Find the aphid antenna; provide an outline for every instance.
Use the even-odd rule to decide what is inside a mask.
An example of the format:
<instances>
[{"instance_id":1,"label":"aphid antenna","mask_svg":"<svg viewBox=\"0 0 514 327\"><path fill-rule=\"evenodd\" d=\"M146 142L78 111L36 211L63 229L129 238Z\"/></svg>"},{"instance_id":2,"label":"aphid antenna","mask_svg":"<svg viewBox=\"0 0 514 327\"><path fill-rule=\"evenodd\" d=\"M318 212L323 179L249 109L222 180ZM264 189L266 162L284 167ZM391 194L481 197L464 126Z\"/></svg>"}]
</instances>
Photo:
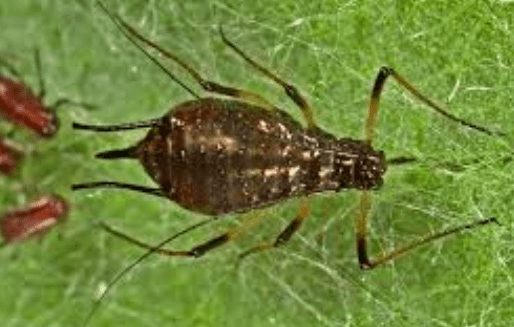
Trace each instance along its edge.
<instances>
[{"instance_id":1,"label":"aphid antenna","mask_svg":"<svg viewBox=\"0 0 514 327\"><path fill-rule=\"evenodd\" d=\"M96 1L97 4L101 9L110 19L128 40L133 44L148 58L154 63L167 75L174 81L193 96L198 99L201 97L189 87L181 81L169 70L165 67L153 56L138 43L134 38L138 38L141 39L140 35L133 30L125 24L118 15L111 11L100 1Z\"/></svg>"},{"instance_id":2,"label":"aphid antenna","mask_svg":"<svg viewBox=\"0 0 514 327\"><path fill-rule=\"evenodd\" d=\"M162 241L129 264L111 280L102 293L94 303L89 313L86 318L84 323L84 327L88 326L91 319L98 309L101 303L116 283L134 268L151 255L155 252L157 252L163 247L175 239L196 229L203 226L215 221L220 217L214 216L205 219L182 230ZM118 233L102 222L98 222L97 225L110 233Z\"/></svg>"}]
</instances>

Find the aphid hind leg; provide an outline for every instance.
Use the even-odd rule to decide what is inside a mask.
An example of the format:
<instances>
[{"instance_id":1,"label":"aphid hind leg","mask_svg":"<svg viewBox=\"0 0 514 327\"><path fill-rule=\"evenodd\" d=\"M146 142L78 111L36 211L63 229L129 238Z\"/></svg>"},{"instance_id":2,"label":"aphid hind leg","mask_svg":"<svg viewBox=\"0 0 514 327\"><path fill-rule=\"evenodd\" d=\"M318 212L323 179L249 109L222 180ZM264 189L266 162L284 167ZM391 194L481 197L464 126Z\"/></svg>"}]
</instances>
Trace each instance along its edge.
<instances>
[{"instance_id":1,"label":"aphid hind leg","mask_svg":"<svg viewBox=\"0 0 514 327\"><path fill-rule=\"evenodd\" d=\"M424 95L391 67L383 66L379 71L372 90L368 114L365 123L365 139L370 145L374 138L378 115L379 102L383 87L388 77L392 76L394 80L408 91L415 97L425 104L430 108L449 119L460 124L484 133L490 135L496 135L505 136L505 134L501 132L494 132L484 127L472 123L457 117L442 108L432 100Z\"/></svg>"},{"instance_id":2,"label":"aphid hind leg","mask_svg":"<svg viewBox=\"0 0 514 327\"><path fill-rule=\"evenodd\" d=\"M314 120L312 109L305 97L300 93L294 85L288 83L280 78L269 70L265 68L247 55L231 41L227 38L220 25L219 31L222 39L224 43L232 49L253 67L282 87L290 99L300 108L309 128L314 129L318 129L318 128Z\"/></svg>"},{"instance_id":3,"label":"aphid hind leg","mask_svg":"<svg viewBox=\"0 0 514 327\"><path fill-rule=\"evenodd\" d=\"M266 244L262 244L254 247L244 252L239 256L239 260L245 259L248 255L269 250L276 248L285 244L290 240L295 232L300 228L302 224L310 215L310 204L307 199L302 199L299 208L297 215L286 227L278 236L273 243Z\"/></svg>"},{"instance_id":4,"label":"aphid hind leg","mask_svg":"<svg viewBox=\"0 0 514 327\"><path fill-rule=\"evenodd\" d=\"M194 69L187 63L171 52L164 49L154 42L144 37L131 26L120 18L118 15L111 12L102 4L98 2L99 6L105 11L123 33L128 37L132 36L145 44L158 51L160 54L173 61L188 72L193 78L205 91L224 95L252 102L270 110L275 109L274 105L257 93L250 91L223 85L212 81L209 81L204 78Z\"/></svg>"},{"instance_id":5,"label":"aphid hind leg","mask_svg":"<svg viewBox=\"0 0 514 327\"><path fill-rule=\"evenodd\" d=\"M439 232L427 234L403 245L401 245L392 250L381 253L374 258L368 256L366 239L367 235L367 217L369 213L371 205L369 195L366 191L362 193L360 201L360 209L355 221L356 229L356 242L358 258L361 269L366 270L372 269L393 259L407 252L420 246L449 235L457 233L467 229L470 229L491 223L495 223L500 225L496 218L483 219L475 222L443 230Z\"/></svg>"}]
</instances>

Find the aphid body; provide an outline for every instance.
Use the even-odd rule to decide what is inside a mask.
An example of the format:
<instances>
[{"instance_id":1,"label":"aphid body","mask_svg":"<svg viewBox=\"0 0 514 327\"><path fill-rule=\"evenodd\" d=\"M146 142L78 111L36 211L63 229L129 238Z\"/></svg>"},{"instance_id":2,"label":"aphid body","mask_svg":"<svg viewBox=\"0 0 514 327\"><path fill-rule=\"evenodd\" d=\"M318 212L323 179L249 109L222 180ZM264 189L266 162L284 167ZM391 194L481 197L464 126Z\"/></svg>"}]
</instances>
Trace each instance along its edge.
<instances>
[{"instance_id":1,"label":"aphid body","mask_svg":"<svg viewBox=\"0 0 514 327\"><path fill-rule=\"evenodd\" d=\"M306 129L286 113L280 110L269 110L237 100L214 98L203 98L180 104L174 108L151 128L146 137L135 146L124 150L109 151L98 155L104 158L113 158L122 156L137 157L148 173L159 185L169 198L187 209L214 215L245 211L269 205L286 198L324 191L338 191L346 188L369 189L382 184L382 174L386 171L384 153L375 151L361 140L339 139L319 129Z\"/></svg>"},{"instance_id":2,"label":"aphid body","mask_svg":"<svg viewBox=\"0 0 514 327\"><path fill-rule=\"evenodd\" d=\"M14 80L5 76L0 75L0 112L2 116L16 124L24 126L35 132L39 135L45 137L49 137L55 134L59 126L59 122L54 110L44 105L42 98L34 94L32 90L22 83Z\"/></svg>"},{"instance_id":3,"label":"aphid body","mask_svg":"<svg viewBox=\"0 0 514 327\"><path fill-rule=\"evenodd\" d=\"M319 127L313 117L313 112L307 100L296 88L253 60L226 37L220 27L222 41L254 68L276 83L299 108L306 121L305 127L257 93L207 80L187 63L140 34L116 14L108 10L102 2L96 2L125 36L170 77L197 99L178 104L163 117L139 122L99 126L73 123L75 129L109 132L142 128L151 128L139 143L126 148L98 153L97 157L107 159L133 158L139 160L148 174L160 187L154 188L113 181L102 181L72 185L73 190L103 187L114 187L167 197L184 208L216 217L235 212L243 212L271 205L291 197L302 197L314 193L352 189L362 190L358 213L355 218L355 232L357 256L361 269L372 269L402 254L428 242L462 231L498 221L493 217L428 234L373 257L369 256L367 246L367 220L371 207L369 190L380 187L387 167L384 152L372 149L377 121L380 97L386 80L390 77L433 110L455 122L489 135L499 134L455 116L425 96L391 67L382 67L379 71L372 89L364 126L365 136L363 140L344 138L339 139ZM119 273L108 286L89 314L87 320L91 318L109 289L130 270L154 252L169 256L199 257L237 238L239 227L230 229L187 250L170 250L162 248L176 238L213 220L213 218L192 225L174 234L156 245L148 244L102 224L99 225L110 233L143 248L149 250ZM287 243L309 216L309 203L304 201L299 206L298 213L273 241L254 246L239 257L272 249ZM185 69L206 92L228 97L201 97L180 81L142 47L140 43L147 45ZM390 162L409 162L401 158Z\"/></svg>"},{"instance_id":4,"label":"aphid body","mask_svg":"<svg viewBox=\"0 0 514 327\"><path fill-rule=\"evenodd\" d=\"M0 231L3 237L5 243L10 243L23 241L36 235L40 235L45 233L55 225L66 217L69 207L67 203L62 197L55 195L47 195L42 197L23 208L18 208L7 211L0 219Z\"/></svg>"},{"instance_id":5,"label":"aphid body","mask_svg":"<svg viewBox=\"0 0 514 327\"><path fill-rule=\"evenodd\" d=\"M488 135L505 135L456 117L425 96L391 67L381 67L372 88L368 110L364 125L364 139L337 138L319 127L313 117L313 112L306 98L293 86L256 62L227 38L220 28L221 40L250 65L281 87L289 98L299 107L306 122L305 127L260 95L252 91L220 84L203 78L201 74L180 58L144 37L117 15L109 11L102 2L97 3L127 38L196 99L178 104L163 117L140 122L98 126L74 123L73 128L109 132L142 128L151 128L145 138L131 147L99 153L97 157L107 159L134 158L139 160L151 178L159 185L155 188L118 182L103 181L73 185L74 190L101 187L112 187L132 190L166 197L189 210L215 216L222 216L228 213L243 212L271 205L291 197L301 197L314 193L347 189L362 189L358 214L355 219L357 255L361 269L371 269L388 261L403 253L428 242L460 231L495 222L496 218L489 218L424 236L404 245L370 258L367 248L367 219L371 207L370 190L380 187L386 168L385 154L372 148L378 116L380 98L386 80L390 77L434 111L455 122ZM186 251L167 251L161 247L187 230L178 233L154 247L105 226L106 231L149 250L140 260L154 252L175 256L199 257L235 238L237 231L230 230ZM185 69L206 92L228 97L201 97L181 82L156 59L143 49L140 43L147 45ZM301 203L297 216L278 235L274 242L252 247L241 256L268 250L287 243L309 215L309 203Z\"/></svg>"}]
</instances>

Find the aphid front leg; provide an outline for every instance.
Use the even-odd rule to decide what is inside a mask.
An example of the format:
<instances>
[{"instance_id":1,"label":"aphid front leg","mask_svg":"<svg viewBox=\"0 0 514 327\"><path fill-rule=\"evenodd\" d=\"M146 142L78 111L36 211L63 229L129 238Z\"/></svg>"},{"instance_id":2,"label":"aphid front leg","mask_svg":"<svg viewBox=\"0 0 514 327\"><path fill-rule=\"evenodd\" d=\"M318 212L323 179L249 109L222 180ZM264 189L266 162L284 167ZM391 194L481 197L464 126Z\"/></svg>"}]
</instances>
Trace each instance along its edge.
<instances>
[{"instance_id":1,"label":"aphid front leg","mask_svg":"<svg viewBox=\"0 0 514 327\"><path fill-rule=\"evenodd\" d=\"M374 258L369 258L367 248L367 218L371 205L368 191L361 194L360 205L360 209L355 221L356 231L356 242L358 258L361 269L366 270L374 268L386 262L391 260L400 255L413 249L437 239L469 229L492 223L500 224L496 218L490 218L484 219L471 223L443 230L439 232L427 234L419 237L412 241L398 247L392 250L381 253Z\"/></svg>"},{"instance_id":2,"label":"aphid front leg","mask_svg":"<svg viewBox=\"0 0 514 327\"><path fill-rule=\"evenodd\" d=\"M226 37L220 25L220 33L223 41L253 67L282 87L290 99L300 108L309 128L312 129L318 129L318 128L314 120L312 109L305 97L300 93L294 85L288 83L280 78L269 70L265 68L252 59Z\"/></svg>"},{"instance_id":3,"label":"aphid front leg","mask_svg":"<svg viewBox=\"0 0 514 327\"><path fill-rule=\"evenodd\" d=\"M256 246L242 253L239 257L240 260L246 257L251 254L265 251L273 249L283 245L287 243L291 239L293 235L300 227L305 219L307 219L310 215L310 204L308 199L302 199L299 208L297 215L278 236L274 242L269 244L264 244Z\"/></svg>"}]
</instances>

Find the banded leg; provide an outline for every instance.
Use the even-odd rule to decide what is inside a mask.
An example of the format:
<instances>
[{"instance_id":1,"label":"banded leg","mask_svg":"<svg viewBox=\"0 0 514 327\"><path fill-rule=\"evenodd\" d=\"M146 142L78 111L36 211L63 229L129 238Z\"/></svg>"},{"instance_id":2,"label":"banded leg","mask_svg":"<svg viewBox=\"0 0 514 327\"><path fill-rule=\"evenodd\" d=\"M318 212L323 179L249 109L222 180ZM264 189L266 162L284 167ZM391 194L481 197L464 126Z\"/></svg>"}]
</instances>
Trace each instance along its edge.
<instances>
[{"instance_id":1,"label":"banded leg","mask_svg":"<svg viewBox=\"0 0 514 327\"><path fill-rule=\"evenodd\" d=\"M111 19L125 36L131 40L131 36L135 38L158 51L162 55L173 61L188 72L205 91L224 95L252 102L271 110L276 108L271 103L257 93L250 91L227 86L211 81L205 79L193 68L177 56L170 52L162 48L157 44L149 40L143 36L127 23L122 20L118 15L109 11L102 3L98 2L98 4L101 8ZM158 65L166 71L159 63Z\"/></svg>"},{"instance_id":2,"label":"banded leg","mask_svg":"<svg viewBox=\"0 0 514 327\"><path fill-rule=\"evenodd\" d=\"M138 246L166 256L177 256L198 258L204 255L208 252L238 238L239 235L246 229L254 225L252 222L244 221L242 225L231 229L215 237L188 250L181 251L162 249L162 247L166 242L161 242L155 246L145 243L112 228L103 223L98 223L102 228L113 235L123 239L128 242Z\"/></svg>"},{"instance_id":3,"label":"banded leg","mask_svg":"<svg viewBox=\"0 0 514 327\"><path fill-rule=\"evenodd\" d=\"M240 260L246 257L251 254L266 251L271 249L276 248L285 244L290 240L293 235L300 227L305 219L307 219L310 215L310 204L307 199L302 199L299 208L297 215L278 236L274 242L269 244L264 244L256 246L242 253L239 257Z\"/></svg>"},{"instance_id":4,"label":"banded leg","mask_svg":"<svg viewBox=\"0 0 514 327\"><path fill-rule=\"evenodd\" d=\"M162 247L179 237L210 223L218 219L218 216L214 216L203 220L183 229L164 240L155 246L148 249L149 250L133 261L115 276L106 286L104 290L97 300L94 303L85 321L84 326L86 326L93 316L99 307L102 301L118 281L134 268L155 252L159 252ZM98 224L108 231L119 237L131 242L133 239L113 229L102 223ZM136 241L139 245L147 248L144 243Z\"/></svg>"},{"instance_id":5,"label":"banded leg","mask_svg":"<svg viewBox=\"0 0 514 327\"><path fill-rule=\"evenodd\" d=\"M101 181L97 182L85 183L71 185L72 190L76 190L96 188L112 188L125 189L138 192L167 198L167 194L163 190L159 188L154 188L126 183L111 181Z\"/></svg>"},{"instance_id":6,"label":"banded leg","mask_svg":"<svg viewBox=\"0 0 514 327\"><path fill-rule=\"evenodd\" d=\"M195 247L188 251L181 251L169 250L153 246L138 240L121 232L116 230L105 224L102 222L98 225L109 233L122 239L130 243L132 243L140 247L151 250L156 253L168 256L182 256L199 257L203 255L210 250L222 245L228 241L229 237L225 234L223 234L204 243Z\"/></svg>"},{"instance_id":7,"label":"banded leg","mask_svg":"<svg viewBox=\"0 0 514 327\"><path fill-rule=\"evenodd\" d=\"M356 231L356 244L359 263L362 270L368 270L376 267L404 253L435 240L453 234L460 232L467 229L470 229L491 223L495 223L500 225L496 218L490 218L459 226L434 233L430 233L398 247L392 250L381 253L374 258L369 258L367 250L367 244L366 240L367 234L367 217L369 213L371 205L369 194L369 192L365 191L361 194L359 214L356 217L355 225Z\"/></svg>"},{"instance_id":8,"label":"banded leg","mask_svg":"<svg viewBox=\"0 0 514 327\"><path fill-rule=\"evenodd\" d=\"M300 93L294 85L288 83L280 78L269 70L260 65L246 54L232 42L227 38L220 25L220 29L219 29L223 42L232 49L238 54L253 67L282 87L290 99L300 108L309 128L312 129L319 129L315 123L313 114L312 109L305 97Z\"/></svg>"},{"instance_id":9,"label":"banded leg","mask_svg":"<svg viewBox=\"0 0 514 327\"><path fill-rule=\"evenodd\" d=\"M449 119L460 124L484 133L490 135L497 135L504 136L507 134L500 132L494 132L484 127L480 126L459 118L443 109L433 101L421 93L418 89L413 86L402 76L396 72L393 68L384 66L380 70L375 81L372 91L369 107L368 115L365 122L365 140L371 145L375 135L376 124L378 116L379 101L386 79L391 76L395 81L406 89L415 97L424 103L430 108Z\"/></svg>"}]
</instances>

